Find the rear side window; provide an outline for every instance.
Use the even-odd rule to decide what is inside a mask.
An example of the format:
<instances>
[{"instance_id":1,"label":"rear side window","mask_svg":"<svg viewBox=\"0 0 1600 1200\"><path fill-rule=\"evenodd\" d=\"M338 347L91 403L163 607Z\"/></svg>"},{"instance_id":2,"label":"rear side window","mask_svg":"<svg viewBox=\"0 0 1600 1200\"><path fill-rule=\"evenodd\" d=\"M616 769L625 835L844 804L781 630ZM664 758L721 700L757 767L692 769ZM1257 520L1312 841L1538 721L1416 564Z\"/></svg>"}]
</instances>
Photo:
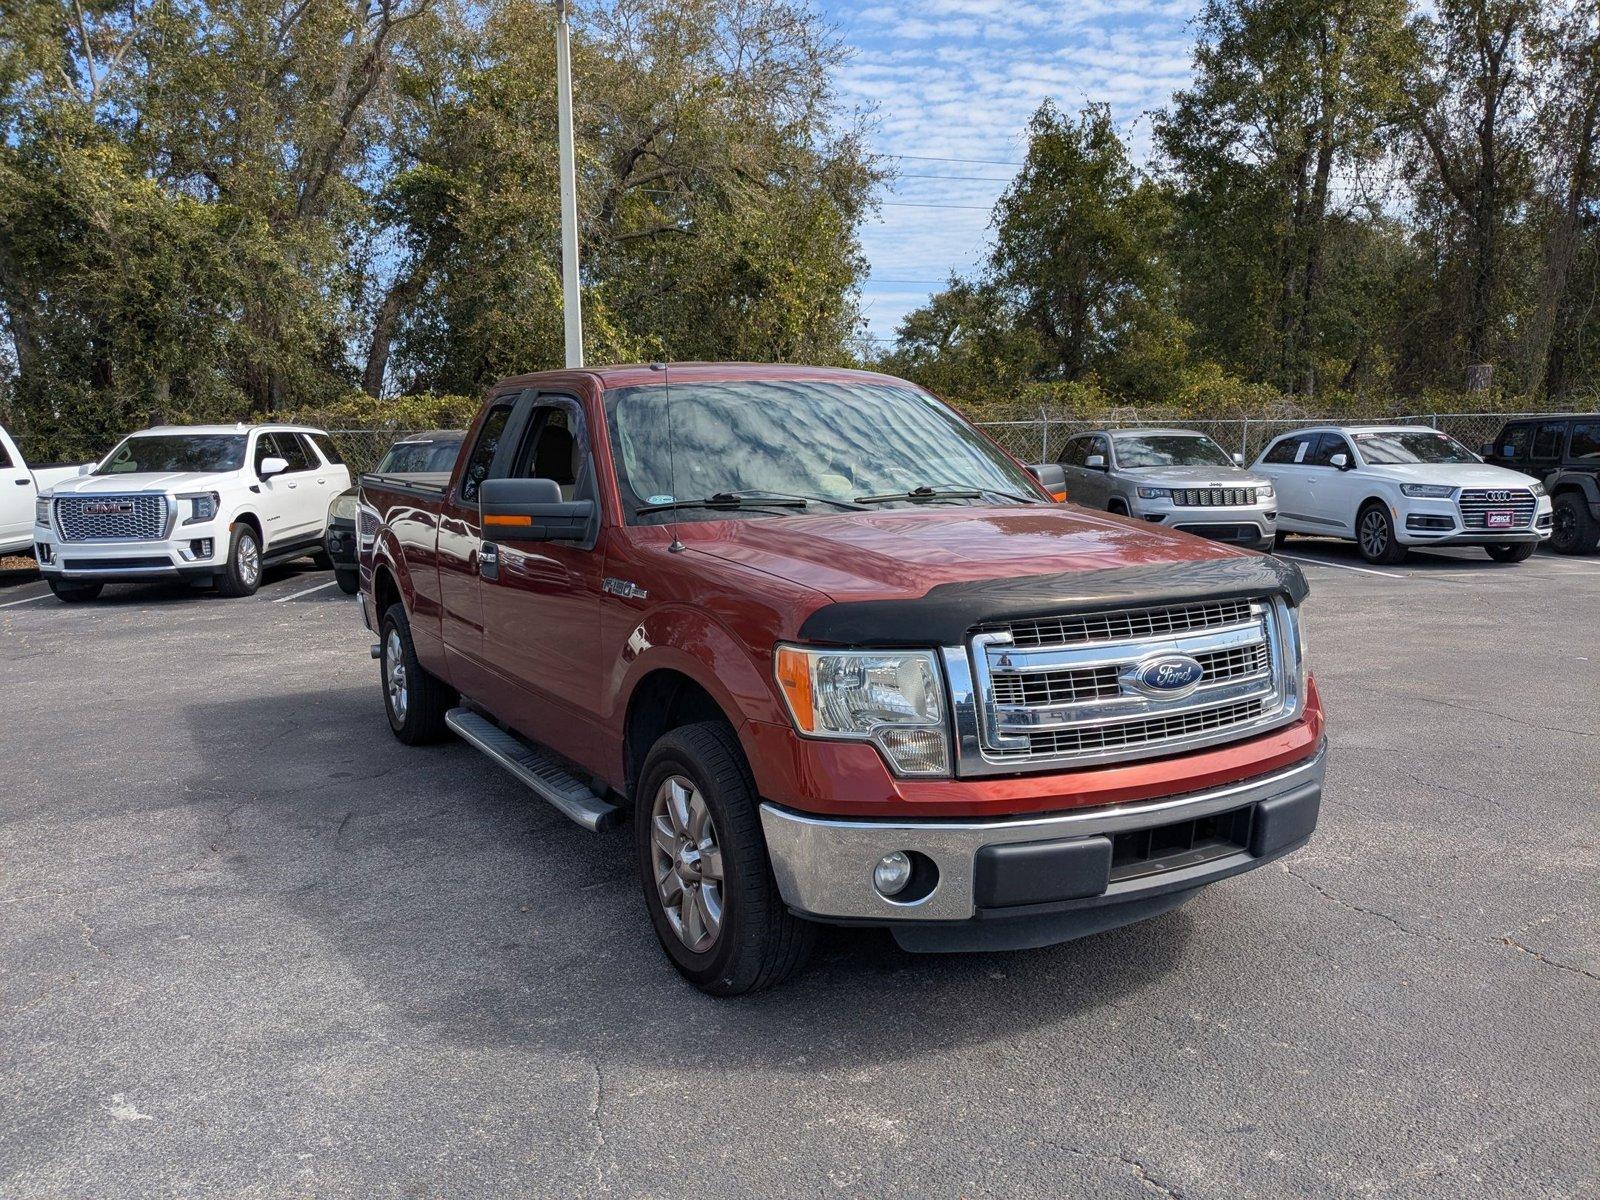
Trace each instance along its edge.
<instances>
[{"instance_id":1,"label":"rear side window","mask_svg":"<svg viewBox=\"0 0 1600 1200\"><path fill-rule=\"evenodd\" d=\"M327 463L335 465L344 464L344 459L328 435L316 434L314 435L306 435L320 452Z\"/></svg>"},{"instance_id":2,"label":"rear side window","mask_svg":"<svg viewBox=\"0 0 1600 1200\"><path fill-rule=\"evenodd\" d=\"M1296 435L1283 438L1272 446L1263 459L1264 462L1278 464L1292 464L1303 461L1305 456L1304 449L1310 440L1309 435Z\"/></svg>"},{"instance_id":3,"label":"rear side window","mask_svg":"<svg viewBox=\"0 0 1600 1200\"><path fill-rule=\"evenodd\" d=\"M1575 461L1580 461L1588 465L1600 465L1600 420L1580 423L1575 423L1572 427L1569 451L1569 457Z\"/></svg>"},{"instance_id":4,"label":"rear side window","mask_svg":"<svg viewBox=\"0 0 1600 1200\"><path fill-rule=\"evenodd\" d=\"M460 485L460 494L462 501L470 503L476 502L480 485L487 478L512 411L512 404L503 404L492 409L485 419L462 477Z\"/></svg>"}]
</instances>

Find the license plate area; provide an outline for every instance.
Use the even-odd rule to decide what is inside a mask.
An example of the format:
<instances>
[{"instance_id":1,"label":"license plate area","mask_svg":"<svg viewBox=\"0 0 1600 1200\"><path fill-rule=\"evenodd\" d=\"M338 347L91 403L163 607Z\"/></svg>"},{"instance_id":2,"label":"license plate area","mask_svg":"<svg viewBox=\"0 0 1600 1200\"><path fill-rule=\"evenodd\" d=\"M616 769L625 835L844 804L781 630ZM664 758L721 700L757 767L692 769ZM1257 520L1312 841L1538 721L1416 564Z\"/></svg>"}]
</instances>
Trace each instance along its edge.
<instances>
[{"instance_id":1,"label":"license plate area","mask_svg":"<svg viewBox=\"0 0 1600 1200\"><path fill-rule=\"evenodd\" d=\"M1512 510L1490 510L1485 513L1485 527L1489 529L1509 529L1514 527L1515 515Z\"/></svg>"}]
</instances>

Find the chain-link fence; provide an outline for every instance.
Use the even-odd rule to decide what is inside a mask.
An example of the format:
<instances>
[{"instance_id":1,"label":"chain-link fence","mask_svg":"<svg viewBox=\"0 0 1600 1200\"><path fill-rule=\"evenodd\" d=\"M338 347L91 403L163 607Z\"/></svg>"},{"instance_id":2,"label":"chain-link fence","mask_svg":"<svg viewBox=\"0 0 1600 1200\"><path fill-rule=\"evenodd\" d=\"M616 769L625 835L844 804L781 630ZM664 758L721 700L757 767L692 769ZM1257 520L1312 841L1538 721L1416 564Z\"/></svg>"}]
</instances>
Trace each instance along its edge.
<instances>
[{"instance_id":1,"label":"chain-link fence","mask_svg":"<svg viewBox=\"0 0 1600 1200\"><path fill-rule=\"evenodd\" d=\"M373 470L393 443L425 431L402 429L335 429L326 431L348 467L353 479Z\"/></svg>"},{"instance_id":2,"label":"chain-link fence","mask_svg":"<svg viewBox=\"0 0 1600 1200\"><path fill-rule=\"evenodd\" d=\"M1192 419L1147 419L1121 416L1093 421L1041 412L1037 419L977 422L978 426L1025 463L1053 462L1071 436L1082 432L1112 428L1179 428L1206 434L1230 452L1240 453L1247 463L1252 462L1272 439L1280 434L1319 425L1384 424L1415 425L1443 430L1476 452L1493 439L1508 420L1545 415L1534 413L1498 413L1409 414L1378 419L1339 417Z\"/></svg>"}]
</instances>

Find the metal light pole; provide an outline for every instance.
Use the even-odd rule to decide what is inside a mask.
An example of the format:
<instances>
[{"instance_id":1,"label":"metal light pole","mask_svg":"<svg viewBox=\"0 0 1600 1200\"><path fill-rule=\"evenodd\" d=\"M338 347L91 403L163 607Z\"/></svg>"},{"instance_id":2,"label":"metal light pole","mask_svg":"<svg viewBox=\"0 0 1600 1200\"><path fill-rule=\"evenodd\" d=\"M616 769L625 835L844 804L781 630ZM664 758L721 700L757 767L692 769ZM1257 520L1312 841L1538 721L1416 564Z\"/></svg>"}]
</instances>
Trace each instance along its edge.
<instances>
[{"instance_id":1,"label":"metal light pole","mask_svg":"<svg viewBox=\"0 0 1600 1200\"><path fill-rule=\"evenodd\" d=\"M574 135L573 130L569 20L569 0L556 0L557 19L556 36L560 196L562 235L562 268L564 299L565 361L568 368L581 368L584 364L580 287Z\"/></svg>"}]
</instances>

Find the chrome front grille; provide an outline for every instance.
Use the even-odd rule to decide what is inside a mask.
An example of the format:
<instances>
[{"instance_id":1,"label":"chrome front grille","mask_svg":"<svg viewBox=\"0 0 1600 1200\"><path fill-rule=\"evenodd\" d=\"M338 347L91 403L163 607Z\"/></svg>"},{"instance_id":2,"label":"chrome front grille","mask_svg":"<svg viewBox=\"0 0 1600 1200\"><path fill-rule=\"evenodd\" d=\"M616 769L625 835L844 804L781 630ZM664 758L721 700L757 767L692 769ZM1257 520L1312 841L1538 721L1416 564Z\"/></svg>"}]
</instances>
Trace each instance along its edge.
<instances>
[{"instance_id":1,"label":"chrome front grille","mask_svg":"<svg viewBox=\"0 0 1600 1200\"><path fill-rule=\"evenodd\" d=\"M1252 618L1252 603L1245 600L1229 600L1140 610L1055 617L1019 621L993 626L991 632L1007 633L1017 648L1069 645L1080 642L1121 641L1181 634L1242 623Z\"/></svg>"},{"instance_id":2,"label":"chrome front grille","mask_svg":"<svg viewBox=\"0 0 1600 1200\"><path fill-rule=\"evenodd\" d=\"M969 722L962 728L960 695L957 705L965 774L1071 767L1090 763L1149 757L1245 737L1295 718L1300 706L1300 678L1290 614L1282 602L1265 598L1217 601L1016 621L976 630L964 650L947 652L946 662L953 678L970 670ZM1174 661L1199 677L1175 686L1158 676Z\"/></svg>"},{"instance_id":3,"label":"chrome front grille","mask_svg":"<svg viewBox=\"0 0 1600 1200\"><path fill-rule=\"evenodd\" d=\"M1512 512L1511 525L1494 527L1526 530L1531 526L1537 504L1532 492L1526 489L1476 489L1462 489L1458 501L1463 527L1470 530L1488 530L1488 513L1507 511Z\"/></svg>"},{"instance_id":4,"label":"chrome front grille","mask_svg":"<svg viewBox=\"0 0 1600 1200\"><path fill-rule=\"evenodd\" d=\"M169 516L167 499L163 494L144 494L64 496L54 499L54 511L57 527L63 540L69 542L96 541L138 541L159 540L166 536Z\"/></svg>"},{"instance_id":5,"label":"chrome front grille","mask_svg":"<svg viewBox=\"0 0 1600 1200\"><path fill-rule=\"evenodd\" d=\"M1172 489L1172 504L1178 507L1236 507L1253 506L1256 502L1256 488L1245 487L1241 488L1226 488Z\"/></svg>"}]
</instances>

